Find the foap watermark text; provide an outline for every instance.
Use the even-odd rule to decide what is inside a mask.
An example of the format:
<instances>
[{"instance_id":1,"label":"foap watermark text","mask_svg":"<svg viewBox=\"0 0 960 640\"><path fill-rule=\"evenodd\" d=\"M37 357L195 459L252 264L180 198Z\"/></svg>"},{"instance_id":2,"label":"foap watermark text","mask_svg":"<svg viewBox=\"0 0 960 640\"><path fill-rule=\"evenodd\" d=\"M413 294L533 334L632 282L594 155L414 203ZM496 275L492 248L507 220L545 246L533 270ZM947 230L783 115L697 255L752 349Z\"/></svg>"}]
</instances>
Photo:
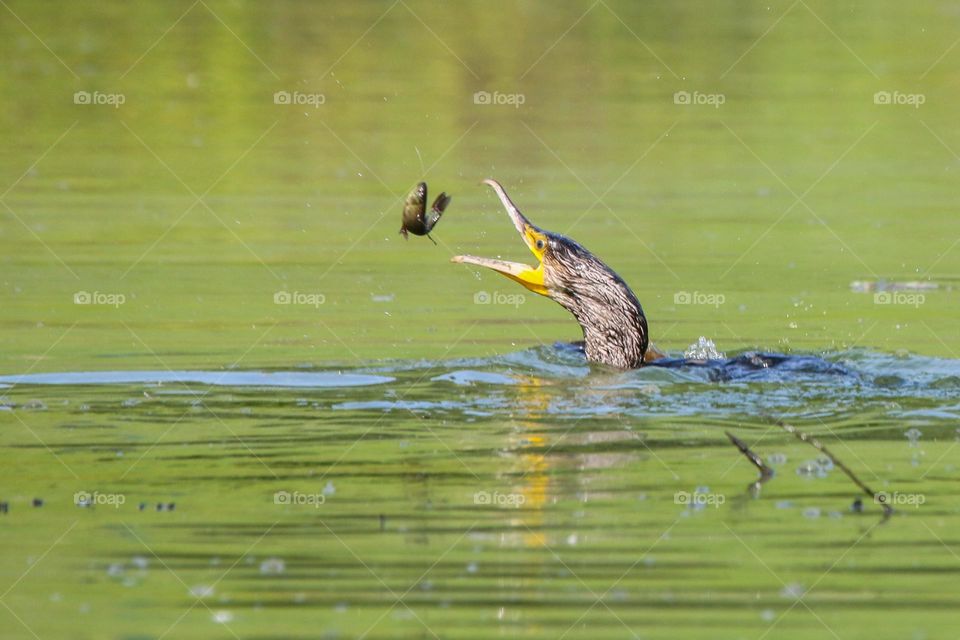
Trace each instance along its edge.
<instances>
[{"instance_id":1,"label":"foap watermark text","mask_svg":"<svg viewBox=\"0 0 960 640\"><path fill-rule=\"evenodd\" d=\"M73 293L73 303L79 305L98 305L118 307L126 303L126 297L123 293L93 291L95 292L80 291Z\"/></svg>"},{"instance_id":2,"label":"foap watermark text","mask_svg":"<svg viewBox=\"0 0 960 640\"><path fill-rule=\"evenodd\" d=\"M91 92L85 91L78 91L73 94L73 101L75 105L111 106L117 109L126 102L126 98L124 94L120 93L106 93L98 91Z\"/></svg>"},{"instance_id":3,"label":"foap watermark text","mask_svg":"<svg viewBox=\"0 0 960 640\"><path fill-rule=\"evenodd\" d=\"M326 298L324 294L313 292L302 292L296 291L292 292L282 291L276 291L273 297L274 304L281 305L302 305L313 306L316 308L325 303Z\"/></svg>"},{"instance_id":4,"label":"foap watermark text","mask_svg":"<svg viewBox=\"0 0 960 640\"><path fill-rule=\"evenodd\" d=\"M485 91L478 91L473 94L473 102L477 105L490 105L497 106L504 105L511 106L518 108L526 102L525 95L521 93L502 93L498 91L491 92Z\"/></svg>"},{"instance_id":5,"label":"foap watermark text","mask_svg":"<svg viewBox=\"0 0 960 640\"><path fill-rule=\"evenodd\" d=\"M916 308L925 303L925 295L920 293L894 292L885 291L887 292L878 292L874 294L874 303L881 305L901 305L912 306Z\"/></svg>"},{"instance_id":6,"label":"foap watermark text","mask_svg":"<svg viewBox=\"0 0 960 640\"><path fill-rule=\"evenodd\" d=\"M484 291L478 291L473 298L474 304L485 305L508 305L518 307L524 304L526 300L525 294L513 293L508 294L497 291L490 292Z\"/></svg>"},{"instance_id":7,"label":"foap watermark text","mask_svg":"<svg viewBox=\"0 0 960 640\"><path fill-rule=\"evenodd\" d=\"M673 94L673 100L674 104L684 106L711 106L717 109L726 102L725 94L719 93L702 93L698 91L691 92L683 91L678 91Z\"/></svg>"},{"instance_id":8,"label":"foap watermark text","mask_svg":"<svg viewBox=\"0 0 960 640\"><path fill-rule=\"evenodd\" d=\"M898 105L911 106L917 109L926 102L926 98L925 94L917 93L905 93L898 91L879 91L874 94L873 101L875 105Z\"/></svg>"},{"instance_id":9,"label":"foap watermark text","mask_svg":"<svg viewBox=\"0 0 960 640\"><path fill-rule=\"evenodd\" d=\"M683 305L704 305L713 306L716 308L725 303L725 295L718 293L709 293L696 291L692 292L684 291L679 291L674 294L674 304Z\"/></svg>"},{"instance_id":10,"label":"foap watermark text","mask_svg":"<svg viewBox=\"0 0 960 640\"><path fill-rule=\"evenodd\" d=\"M307 106L318 108L326 102L325 94L319 93L312 93L296 91L291 92L287 91L278 91L273 94L273 102L277 105Z\"/></svg>"},{"instance_id":11,"label":"foap watermark text","mask_svg":"<svg viewBox=\"0 0 960 640\"><path fill-rule=\"evenodd\" d=\"M287 491L276 491L273 496L273 501L275 505L298 506L306 506L318 508L325 503L326 497L323 492L309 493L305 493L298 491L289 492Z\"/></svg>"},{"instance_id":12,"label":"foap watermark text","mask_svg":"<svg viewBox=\"0 0 960 640\"><path fill-rule=\"evenodd\" d=\"M526 496L521 493L501 493L497 491L492 492L484 491L479 491L473 494L473 500L474 504L484 506L511 507L518 508L524 504L526 500Z\"/></svg>"},{"instance_id":13,"label":"foap watermark text","mask_svg":"<svg viewBox=\"0 0 960 640\"><path fill-rule=\"evenodd\" d=\"M73 499L75 505L81 507L108 506L112 506L117 509L126 502L126 498L124 494L116 493L104 493L96 492L79 491L74 494Z\"/></svg>"}]
</instances>

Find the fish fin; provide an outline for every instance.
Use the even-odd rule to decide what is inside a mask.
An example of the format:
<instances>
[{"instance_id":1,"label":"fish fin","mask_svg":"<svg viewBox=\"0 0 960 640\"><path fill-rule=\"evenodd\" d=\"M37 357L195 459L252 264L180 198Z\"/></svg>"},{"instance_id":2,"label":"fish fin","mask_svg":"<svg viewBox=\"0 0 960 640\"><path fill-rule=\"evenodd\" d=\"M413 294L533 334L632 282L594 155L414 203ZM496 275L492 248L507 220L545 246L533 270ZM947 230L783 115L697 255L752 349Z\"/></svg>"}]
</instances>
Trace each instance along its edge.
<instances>
[{"instance_id":1,"label":"fish fin","mask_svg":"<svg viewBox=\"0 0 960 640\"><path fill-rule=\"evenodd\" d=\"M432 211L437 213L437 220L440 217L452 200L452 196L448 196L445 192L441 192L432 205Z\"/></svg>"}]
</instances>

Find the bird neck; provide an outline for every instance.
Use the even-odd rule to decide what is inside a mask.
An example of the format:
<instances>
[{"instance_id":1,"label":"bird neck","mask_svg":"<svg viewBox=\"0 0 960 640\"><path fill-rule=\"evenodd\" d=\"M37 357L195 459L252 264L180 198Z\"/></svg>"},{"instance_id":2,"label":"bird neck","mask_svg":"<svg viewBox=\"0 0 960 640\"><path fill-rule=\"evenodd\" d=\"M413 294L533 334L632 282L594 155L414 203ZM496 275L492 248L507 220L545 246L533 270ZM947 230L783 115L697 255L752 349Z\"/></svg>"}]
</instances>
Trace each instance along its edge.
<instances>
[{"instance_id":1,"label":"bird neck","mask_svg":"<svg viewBox=\"0 0 960 640\"><path fill-rule=\"evenodd\" d=\"M642 366L648 345L648 329L643 309L635 295L619 277L613 275L610 281L600 286L585 285L557 299L577 320L583 332L585 353L589 361L623 369L630 369Z\"/></svg>"}]
</instances>

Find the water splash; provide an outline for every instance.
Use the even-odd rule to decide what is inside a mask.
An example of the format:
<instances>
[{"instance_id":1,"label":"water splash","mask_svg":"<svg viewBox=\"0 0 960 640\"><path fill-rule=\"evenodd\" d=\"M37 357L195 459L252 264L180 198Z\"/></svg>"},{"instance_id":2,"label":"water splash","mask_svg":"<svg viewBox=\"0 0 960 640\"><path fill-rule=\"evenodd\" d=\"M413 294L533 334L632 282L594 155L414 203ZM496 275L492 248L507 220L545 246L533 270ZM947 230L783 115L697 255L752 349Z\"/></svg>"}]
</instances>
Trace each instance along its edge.
<instances>
[{"instance_id":1,"label":"water splash","mask_svg":"<svg viewBox=\"0 0 960 640\"><path fill-rule=\"evenodd\" d=\"M696 342L688 347L684 352L684 358L695 360L717 360L726 358L725 353L719 352L714 342L708 338L700 336Z\"/></svg>"}]
</instances>

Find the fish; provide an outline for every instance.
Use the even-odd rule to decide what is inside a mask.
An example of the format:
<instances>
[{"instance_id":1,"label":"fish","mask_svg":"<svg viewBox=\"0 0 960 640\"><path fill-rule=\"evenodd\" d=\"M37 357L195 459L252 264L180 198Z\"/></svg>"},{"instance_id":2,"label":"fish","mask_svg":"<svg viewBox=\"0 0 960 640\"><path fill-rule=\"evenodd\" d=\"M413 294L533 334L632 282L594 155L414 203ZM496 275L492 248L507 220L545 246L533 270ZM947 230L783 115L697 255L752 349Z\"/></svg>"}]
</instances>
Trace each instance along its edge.
<instances>
[{"instance_id":1,"label":"fish","mask_svg":"<svg viewBox=\"0 0 960 640\"><path fill-rule=\"evenodd\" d=\"M429 234L435 226L452 200L452 196L448 196L445 192L441 192L434 202L428 215L426 205L428 198L427 184L421 181L411 192L406 199L402 216L402 225L399 233L408 239L408 233L420 236L426 235L432 242L436 243Z\"/></svg>"}]
</instances>

